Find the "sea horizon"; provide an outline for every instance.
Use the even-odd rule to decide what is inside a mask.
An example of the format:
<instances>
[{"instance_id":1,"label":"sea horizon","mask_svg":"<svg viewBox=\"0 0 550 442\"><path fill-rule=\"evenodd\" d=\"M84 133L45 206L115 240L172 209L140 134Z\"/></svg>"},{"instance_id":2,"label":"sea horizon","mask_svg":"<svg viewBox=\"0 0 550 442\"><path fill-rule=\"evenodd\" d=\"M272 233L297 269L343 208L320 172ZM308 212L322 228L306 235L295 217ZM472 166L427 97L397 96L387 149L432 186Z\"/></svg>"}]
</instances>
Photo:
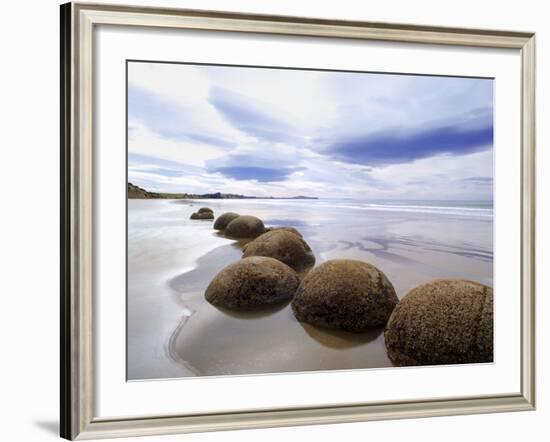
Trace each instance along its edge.
<instances>
[{"instance_id":1,"label":"sea horizon","mask_svg":"<svg viewBox=\"0 0 550 442\"><path fill-rule=\"evenodd\" d=\"M179 201L203 202L205 204L214 204L219 202L222 206L229 206L240 200L244 206L265 205L278 206L287 205L291 207L306 207L330 209L377 211L409 212L447 215L493 217L493 200L418 200L353 198L323 198L309 199L287 198L248 198L206 199L198 198L196 199L183 199Z\"/></svg>"}]
</instances>

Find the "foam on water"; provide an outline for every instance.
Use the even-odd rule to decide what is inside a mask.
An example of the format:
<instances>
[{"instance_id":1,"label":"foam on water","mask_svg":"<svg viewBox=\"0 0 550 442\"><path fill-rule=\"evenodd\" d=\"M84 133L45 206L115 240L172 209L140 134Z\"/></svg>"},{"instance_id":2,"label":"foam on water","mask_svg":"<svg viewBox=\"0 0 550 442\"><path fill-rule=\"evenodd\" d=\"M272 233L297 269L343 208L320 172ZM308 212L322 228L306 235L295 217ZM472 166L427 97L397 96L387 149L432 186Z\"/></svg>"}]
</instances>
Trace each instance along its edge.
<instances>
[{"instance_id":1,"label":"foam on water","mask_svg":"<svg viewBox=\"0 0 550 442\"><path fill-rule=\"evenodd\" d=\"M493 201L462 201L448 200L444 201L426 200L362 200L340 199L241 199L239 200L196 200L202 202L224 206L233 205L237 202L241 207L280 207L308 209L341 209L398 212L473 217L480 217L487 218L493 216Z\"/></svg>"}]
</instances>

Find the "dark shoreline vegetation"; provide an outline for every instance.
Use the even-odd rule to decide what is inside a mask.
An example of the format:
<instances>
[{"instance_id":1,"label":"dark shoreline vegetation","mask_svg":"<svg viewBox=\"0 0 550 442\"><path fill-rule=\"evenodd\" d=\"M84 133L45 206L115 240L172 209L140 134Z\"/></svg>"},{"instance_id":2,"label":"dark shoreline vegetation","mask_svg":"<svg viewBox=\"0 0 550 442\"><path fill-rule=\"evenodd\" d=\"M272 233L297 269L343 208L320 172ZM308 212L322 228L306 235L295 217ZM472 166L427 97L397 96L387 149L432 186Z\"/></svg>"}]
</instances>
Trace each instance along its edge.
<instances>
[{"instance_id":1,"label":"dark shoreline vegetation","mask_svg":"<svg viewBox=\"0 0 550 442\"><path fill-rule=\"evenodd\" d=\"M161 193L148 191L131 183L127 183L127 194L129 199L305 199L310 200L319 199L316 197L300 196L296 196L285 198L247 196L243 195L217 192L213 193L201 194L177 193Z\"/></svg>"},{"instance_id":2,"label":"dark shoreline vegetation","mask_svg":"<svg viewBox=\"0 0 550 442\"><path fill-rule=\"evenodd\" d=\"M228 264L211 281L204 294L205 299L216 308L244 312L262 311L288 301L296 319L311 326L345 332L352 341L356 334L383 328L386 353L395 366L484 363L493 361L493 289L479 283L462 279L438 279L421 284L409 291L400 301L391 282L381 270L368 262L352 259L332 259L314 267L316 259L310 247L295 227L266 227L260 218L231 212L216 217L214 229L227 238L248 241L239 245L242 252L241 259ZM192 215L190 219L215 220L213 209L204 207ZM209 216L205 218L197 216L205 213Z\"/></svg>"}]
</instances>

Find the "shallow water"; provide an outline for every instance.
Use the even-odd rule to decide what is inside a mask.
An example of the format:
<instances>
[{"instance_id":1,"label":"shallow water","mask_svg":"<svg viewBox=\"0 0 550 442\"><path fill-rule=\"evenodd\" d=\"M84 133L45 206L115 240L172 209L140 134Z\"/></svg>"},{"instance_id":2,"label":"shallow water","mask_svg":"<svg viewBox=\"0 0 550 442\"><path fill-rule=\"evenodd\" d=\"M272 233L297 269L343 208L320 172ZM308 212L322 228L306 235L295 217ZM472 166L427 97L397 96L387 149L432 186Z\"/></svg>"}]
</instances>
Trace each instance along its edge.
<instances>
[{"instance_id":1,"label":"shallow water","mask_svg":"<svg viewBox=\"0 0 550 442\"><path fill-rule=\"evenodd\" d=\"M217 272L240 257L242 244L222 237L212 229L212 221L191 221L188 216L199 207L210 206L217 215L229 211L259 216L269 226L289 225L298 228L314 251L318 264L328 259L341 258L361 259L376 265L388 276L400 298L418 284L437 278L464 278L491 285L493 269L492 234L493 222L491 205L483 202L462 202L315 200L210 200L206 201L128 200L128 379L143 379L206 375L222 375L315 370L383 367L391 365L384 350L382 328L359 335L316 328L296 321L288 304L262 313L237 313L219 310L206 302L203 295L208 283Z\"/></svg>"}]
</instances>

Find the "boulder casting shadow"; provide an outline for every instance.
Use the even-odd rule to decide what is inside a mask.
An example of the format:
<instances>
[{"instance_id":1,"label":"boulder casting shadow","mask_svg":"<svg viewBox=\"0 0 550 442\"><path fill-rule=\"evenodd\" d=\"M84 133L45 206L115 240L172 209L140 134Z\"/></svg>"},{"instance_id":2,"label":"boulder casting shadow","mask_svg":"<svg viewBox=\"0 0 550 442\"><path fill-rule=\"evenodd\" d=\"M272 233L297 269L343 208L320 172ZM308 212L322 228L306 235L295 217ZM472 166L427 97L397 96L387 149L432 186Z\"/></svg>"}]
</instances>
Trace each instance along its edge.
<instances>
[{"instance_id":1,"label":"boulder casting shadow","mask_svg":"<svg viewBox=\"0 0 550 442\"><path fill-rule=\"evenodd\" d=\"M238 213L230 212L226 212L219 216L216 220L213 227L216 230L225 230L228 224L232 221L240 216Z\"/></svg>"},{"instance_id":2,"label":"boulder casting shadow","mask_svg":"<svg viewBox=\"0 0 550 442\"><path fill-rule=\"evenodd\" d=\"M310 271L303 279L292 302L292 308L298 320L317 326L355 332L362 332L372 327L384 326L398 302L398 298L392 285L383 272L371 264L361 261L345 259L328 260Z\"/></svg>"},{"instance_id":3,"label":"boulder casting shadow","mask_svg":"<svg viewBox=\"0 0 550 442\"><path fill-rule=\"evenodd\" d=\"M254 256L262 256L274 258L284 263L296 271L300 271L305 269L314 265L315 261L315 257L310 247L303 238L288 230L276 229L263 234L248 244L243 249L243 258Z\"/></svg>"},{"instance_id":4,"label":"boulder casting shadow","mask_svg":"<svg viewBox=\"0 0 550 442\"><path fill-rule=\"evenodd\" d=\"M197 212L193 213L190 217L191 220L213 220L214 218L214 214L211 212L207 211L205 212Z\"/></svg>"},{"instance_id":5,"label":"boulder casting shadow","mask_svg":"<svg viewBox=\"0 0 550 442\"><path fill-rule=\"evenodd\" d=\"M222 270L212 279L205 292L205 298L212 305L228 309L245 310L254 310L280 303L291 299L299 284L299 278L291 268L279 261L266 257L249 257L230 264Z\"/></svg>"},{"instance_id":6,"label":"boulder casting shadow","mask_svg":"<svg viewBox=\"0 0 550 442\"><path fill-rule=\"evenodd\" d=\"M264 233L265 231L265 227L263 221L255 216L243 215L232 220L227 226L224 232L225 236L231 238L254 238Z\"/></svg>"},{"instance_id":7,"label":"boulder casting shadow","mask_svg":"<svg viewBox=\"0 0 550 442\"><path fill-rule=\"evenodd\" d=\"M454 279L433 281L419 286L410 291L399 303L390 317L385 332L385 342L388 354L393 363L398 366L415 365L430 365L493 362L493 289L473 281Z\"/></svg>"},{"instance_id":8,"label":"boulder casting shadow","mask_svg":"<svg viewBox=\"0 0 550 442\"><path fill-rule=\"evenodd\" d=\"M320 328L306 323L300 322L300 324L309 336L324 346L331 348L338 349L349 348L364 345L375 340L382 335L384 328L380 327L372 328L360 333L354 333L340 330L325 328Z\"/></svg>"},{"instance_id":9,"label":"boulder casting shadow","mask_svg":"<svg viewBox=\"0 0 550 442\"><path fill-rule=\"evenodd\" d=\"M244 310L240 310L230 309L214 305L212 306L217 309L222 313L233 318L245 320L254 320L259 319L270 316L277 313L287 307L290 303L290 299L286 300L274 305L261 308L262 309Z\"/></svg>"}]
</instances>

